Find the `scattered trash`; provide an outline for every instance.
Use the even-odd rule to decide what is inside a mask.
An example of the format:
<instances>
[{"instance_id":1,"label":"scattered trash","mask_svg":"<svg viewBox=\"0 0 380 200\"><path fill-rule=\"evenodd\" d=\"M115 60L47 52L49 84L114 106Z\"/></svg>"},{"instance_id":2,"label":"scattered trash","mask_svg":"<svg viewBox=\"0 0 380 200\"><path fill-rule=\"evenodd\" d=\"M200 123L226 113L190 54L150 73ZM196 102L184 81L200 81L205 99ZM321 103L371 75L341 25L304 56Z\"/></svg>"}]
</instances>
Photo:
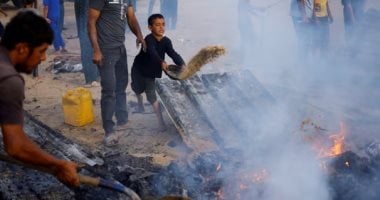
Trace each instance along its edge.
<instances>
[{"instance_id":1,"label":"scattered trash","mask_svg":"<svg viewBox=\"0 0 380 200\"><path fill-rule=\"evenodd\" d=\"M53 64L51 71L53 74L62 73L77 72L81 72L83 68L82 64L80 63L73 64L71 63L59 60L57 62L56 60Z\"/></svg>"}]
</instances>

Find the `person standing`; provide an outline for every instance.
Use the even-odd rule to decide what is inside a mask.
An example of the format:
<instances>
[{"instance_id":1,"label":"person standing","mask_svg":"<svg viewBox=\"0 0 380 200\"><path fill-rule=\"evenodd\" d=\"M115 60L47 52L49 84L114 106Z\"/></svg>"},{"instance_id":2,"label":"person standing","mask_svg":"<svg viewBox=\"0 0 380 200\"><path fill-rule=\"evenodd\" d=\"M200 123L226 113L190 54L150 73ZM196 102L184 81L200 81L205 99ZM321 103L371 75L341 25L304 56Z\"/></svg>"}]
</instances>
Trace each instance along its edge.
<instances>
[{"instance_id":1,"label":"person standing","mask_svg":"<svg viewBox=\"0 0 380 200\"><path fill-rule=\"evenodd\" d=\"M116 132L127 128L128 117L126 89L128 82L128 72L126 48L124 44L125 38L125 28L127 23L131 30L137 38L137 44L141 43L144 49L146 45L138 22L134 12L131 0L91 0L89 5L88 20L88 28L89 36L93 49L93 62L98 65L101 81L101 112L103 128L105 132L104 144L108 146L116 145L118 141L119 133ZM116 118L116 127L113 119L114 114Z\"/></svg>"},{"instance_id":2,"label":"person standing","mask_svg":"<svg viewBox=\"0 0 380 200\"><path fill-rule=\"evenodd\" d=\"M297 49L298 59L302 60L305 59L310 51L311 40L310 23L312 11L312 3L308 0L291 0L290 11L290 16L291 16L296 35L297 39L297 44L298 48Z\"/></svg>"},{"instance_id":3,"label":"person standing","mask_svg":"<svg viewBox=\"0 0 380 200\"><path fill-rule=\"evenodd\" d=\"M34 68L36 68L40 62L46 60L46 52L49 46L53 41L53 31L45 19L31 11L20 11L10 21L6 26L4 34L0 44L0 123L5 151L12 157L25 163L49 169L56 175L58 179L64 183L74 186L79 186L79 178L76 170L77 165L70 161L58 159L44 151L27 136L23 128L23 121L24 117L23 102L25 96L24 89L24 80L20 73L25 73L30 74Z\"/></svg>"},{"instance_id":4,"label":"person standing","mask_svg":"<svg viewBox=\"0 0 380 200\"><path fill-rule=\"evenodd\" d=\"M60 27L61 14L60 7L60 0L43 0L43 4L44 6L43 11L43 15L45 18L50 24L53 30L54 34L54 38L53 45L56 52L57 53L60 51L65 54L67 51L65 48L65 43L62 36L62 31Z\"/></svg>"},{"instance_id":5,"label":"person standing","mask_svg":"<svg viewBox=\"0 0 380 200\"><path fill-rule=\"evenodd\" d=\"M329 5L328 0L314 0L313 9L313 13L312 17L314 25L313 34L313 49L314 57L318 59L319 58L324 58L328 54L328 50L330 33L329 27L333 20Z\"/></svg>"},{"instance_id":6,"label":"person standing","mask_svg":"<svg viewBox=\"0 0 380 200\"><path fill-rule=\"evenodd\" d=\"M366 1L367 0L342 0L341 2L343 6L343 13L345 29L345 36L347 47L348 55L352 56L355 55L355 44L359 42L358 35L358 30L360 29L360 25L364 17L364 8Z\"/></svg>"},{"instance_id":7,"label":"person standing","mask_svg":"<svg viewBox=\"0 0 380 200\"><path fill-rule=\"evenodd\" d=\"M99 75L97 67L92 61L92 52L93 52L89 38L87 28L87 23L88 19L87 15L87 11L89 7L89 0L75 0L74 2L76 23L81 52L81 60L83 68L83 71L85 79L85 87L98 86L99 83L97 81Z\"/></svg>"}]
</instances>

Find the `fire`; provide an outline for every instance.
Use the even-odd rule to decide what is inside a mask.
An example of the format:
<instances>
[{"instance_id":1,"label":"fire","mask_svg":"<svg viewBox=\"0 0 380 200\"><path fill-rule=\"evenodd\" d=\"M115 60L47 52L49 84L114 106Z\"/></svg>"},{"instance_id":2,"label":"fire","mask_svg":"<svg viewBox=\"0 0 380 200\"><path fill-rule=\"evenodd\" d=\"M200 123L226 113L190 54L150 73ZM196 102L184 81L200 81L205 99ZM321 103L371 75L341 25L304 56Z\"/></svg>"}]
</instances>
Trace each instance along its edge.
<instances>
[{"instance_id":1,"label":"fire","mask_svg":"<svg viewBox=\"0 0 380 200\"><path fill-rule=\"evenodd\" d=\"M258 190L263 184L264 183L270 178L270 174L268 170L264 168L263 169L252 171L242 171L236 174L237 176L233 178L226 182L226 184L216 192L216 199L219 200L225 200L229 199L240 200L244 199L245 195L246 195L252 190Z\"/></svg>"},{"instance_id":2,"label":"fire","mask_svg":"<svg viewBox=\"0 0 380 200\"><path fill-rule=\"evenodd\" d=\"M345 137L347 132L345 124L342 122L339 123L340 129L338 133L327 136L325 133L327 130L323 128L309 119L306 120L301 123L301 130L304 134L304 139L309 142L310 142L320 158L333 157L337 156L341 154L345 151Z\"/></svg>"},{"instance_id":3,"label":"fire","mask_svg":"<svg viewBox=\"0 0 380 200\"><path fill-rule=\"evenodd\" d=\"M319 154L320 157L334 157L339 155L343 153L344 151L344 141L346 133L346 127L341 121L340 126L340 131L336 134L330 136L329 138L332 143L332 146L329 148L321 148Z\"/></svg>"}]
</instances>

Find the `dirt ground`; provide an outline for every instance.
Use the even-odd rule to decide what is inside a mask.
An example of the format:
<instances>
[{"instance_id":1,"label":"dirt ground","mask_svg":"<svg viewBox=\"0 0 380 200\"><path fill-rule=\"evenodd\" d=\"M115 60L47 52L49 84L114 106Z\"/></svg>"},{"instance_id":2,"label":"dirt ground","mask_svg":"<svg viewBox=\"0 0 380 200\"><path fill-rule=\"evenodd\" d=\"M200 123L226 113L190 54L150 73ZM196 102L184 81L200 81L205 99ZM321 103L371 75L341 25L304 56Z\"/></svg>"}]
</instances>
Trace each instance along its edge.
<instances>
[{"instance_id":1,"label":"dirt ground","mask_svg":"<svg viewBox=\"0 0 380 200\"><path fill-rule=\"evenodd\" d=\"M39 77L33 78L29 75L25 75L26 85L26 97L24 105L25 110L52 128L59 131L68 138L94 153L105 152L109 150L102 143L104 132L101 125L100 108L100 87L89 88L95 102L93 106L95 117L95 121L82 127L75 127L64 123L64 115L62 107L62 96L69 89L84 86L84 78L82 73L65 73L53 74L48 69L52 64L55 56L51 47L48 52L48 59L39 66ZM231 3L220 3L214 0L212 1L179 1L179 23L176 30L167 30L167 34L172 40L175 47L186 61L201 47L216 44L225 44L230 54L214 63L211 67L203 69L205 72L213 70L219 71L226 69L239 69L238 62L233 56L238 45L233 42L226 42L236 35L236 26L225 27L223 23L232 23L235 16L228 17L221 22L217 19L225 13L227 9L215 9L211 15L209 9L217 3L222 7L229 8ZM190 151L183 143L169 116L164 111L164 118L168 126L167 132L157 132L158 126L157 120L150 106L146 103L146 112L142 114L132 113L132 105L137 101L129 85L127 89L129 110L129 122L130 128L126 130L116 150L121 152L125 152L138 157L153 157L155 164L166 165L171 161L184 156ZM63 34L69 54L79 56L80 52L79 42L77 37L73 2L65 1L65 18ZM148 32L146 24L148 0L138 0L136 13L145 36ZM276 70L272 71L263 67L255 69L255 75L261 80L268 83L275 79L284 75ZM134 57L138 52L134 42L134 37L131 33L127 33L126 42L128 57L128 66L130 70ZM280 15L288 17L288 1L284 1L276 11L267 14L275 17ZM10 7L4 10L9 14L7 18L1 17L0 20L5 24L16 11ZM342 13L337 13L335 19L338 23L332 30L338 29L342 30ZM281 24L285 33L293 31L290 21L287 17L287 24ZM332 41L333 45L342 41L342 37L335 34ZM333 6L341 12L338 1L334 1ZM294 43L294 35L284 43ZM41 1L39 1L38 13L42 13ZM226 37L225 29L231 31L230 37ZM268 44L276 43L276 40L267 41ZM157 4L154 11L158 11ZM216 26L210 29L211 24ZM189 21L193 23L184 23ZM268 28L272 26L267 24ZM255 63L259 65L263 63Z\"/></svg>"},{"instance_id":2,"label":"dirt ground","mask_svg":"<svg viewBox=\"0 0 380 200\"><path fill-rule=\"evenodd\" d=\"M129 121L130 129L126 130L118 146L113 149L106 148L102 143L104 132L101 125L100 108L100 87L96 87L88 88L91 92L94 102L93 108L95 117L95 121L82 127L75 127L64 123L64 115L62 105L62 97L67 90L84 86L84 77L82 73L62 73L54 74L49 71L55 57L60 56L80 56L79 42L77 37L74 10L74 3L70 2L65 2L65 19L63 35L69 54L63 55L59 55L53 54L53 48L49 48L47 61L40 64L39 69L39 75L36 79L29 75L24 75L26 82L25 90L26 94L24 105L25 110L50 127L60 132L65 136L74 142L80 144L86 149L93 153L100 154L106 153L114 150L127 153L137 157L152 157L155 164L166 165L172 160L177 158L187 151L182 142L180 137L177 133L176 129L164 111L164 118L168 127L166 132L158 132L158 123L155 115L150 105L146 104L145 113L139 114L132 113L132 106L136 99L129 85L127 90L129 110ZM1 19L4 24L18 11L6 5L4 9L9 16ZM128 52L128 61L130 67L134 56L137 52L137 48L130 45L126 47L133 50ZM41 1L37 12L42 13ZM132 36L128 36L127 41L132 41Z\"/></svg>"}]
</instances>

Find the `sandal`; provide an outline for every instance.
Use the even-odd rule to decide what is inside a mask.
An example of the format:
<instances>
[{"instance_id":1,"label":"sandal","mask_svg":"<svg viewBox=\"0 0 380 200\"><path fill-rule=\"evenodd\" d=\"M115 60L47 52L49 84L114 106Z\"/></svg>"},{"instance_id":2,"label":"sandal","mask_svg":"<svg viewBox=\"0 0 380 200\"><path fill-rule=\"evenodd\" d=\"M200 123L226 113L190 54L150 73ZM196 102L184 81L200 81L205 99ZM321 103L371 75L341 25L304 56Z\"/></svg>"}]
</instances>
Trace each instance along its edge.
<instances>
[{"instance_id":1,"label":"sandal","mask_svg":"<svg viewBox=\"0 0 380 200\"><path fill-rule=\"evenodd\" d=\"M117 145L118 143L119 138L117 134L114 133L110 135L105 137L103 141L104 145L108 147L112 147Z\"/></svg>"}]
</instances>

